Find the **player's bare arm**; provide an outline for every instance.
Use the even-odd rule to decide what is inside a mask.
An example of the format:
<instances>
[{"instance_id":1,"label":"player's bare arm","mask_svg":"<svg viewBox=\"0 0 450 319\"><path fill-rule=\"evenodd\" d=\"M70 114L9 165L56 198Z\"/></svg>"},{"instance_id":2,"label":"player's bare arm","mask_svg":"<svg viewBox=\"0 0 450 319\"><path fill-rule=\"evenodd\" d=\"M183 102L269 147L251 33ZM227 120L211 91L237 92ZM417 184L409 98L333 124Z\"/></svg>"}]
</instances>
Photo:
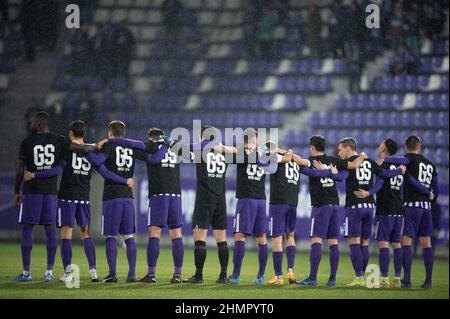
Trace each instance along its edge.
<instances>
[{"instance_id":1,"label":"player's bare arm","mask_svg":"<svg viewBox=\"0 0 450 319\"><path fill-rule=\"evenodd\" d=\"M351 170L355 170L356 169L363 163L366 158L367 160L367 155L363 152L364 153L360 153L359 157L354 160L355 161L349 161L347 165L347 169Z\"/></svg>"},{"instance_id":2,"label":"player's bare arm","mask_svg":"<svg viewBox=\"0 0 450 319\"><path fill-rule=\"evenodd\" d=\"M305 159L300 156L296 154L293 154L293 158L292 158L294 162L298 164L306 167L310 166L310 161L306 159Z\"/></svg>"}]
</instances>

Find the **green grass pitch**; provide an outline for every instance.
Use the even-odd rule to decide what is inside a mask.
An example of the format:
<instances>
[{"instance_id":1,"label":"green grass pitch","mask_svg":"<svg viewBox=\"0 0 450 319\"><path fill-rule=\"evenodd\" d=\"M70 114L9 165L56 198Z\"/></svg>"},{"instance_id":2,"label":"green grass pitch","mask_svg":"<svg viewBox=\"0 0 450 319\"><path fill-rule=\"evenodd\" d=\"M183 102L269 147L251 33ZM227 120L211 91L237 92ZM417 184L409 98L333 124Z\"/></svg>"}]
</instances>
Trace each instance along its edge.
<instances>
[{"instance_id":1,"label":"green grass pitch","mask_svg":"<svg viewBox=\"0 0 450 319\"><path fill-rule=\"evenodd\" d=\"M258 298L269 299L273 298L292 299L303 298L307 299L342 298L385 298L389 299L396 298L449 298L449 260L436 260L433 287L430 291L419 288L424 275L423 262L419 259L415 260L413 266L413 289L374 289L360 288L356 289L346 288L345 284L354 278L349 256L342 256L338 276L338 286L330 289L324 285L327 279L329 270L328 256L324 254L319 272L319 287L313 288L286 284L282 287L264 286L254 286L248 283L254 278L258 265L257 254L253 252L246 252L241 277L241 285L218 285L214 283L218 273L218 262L216 247L209 247L207 260L205 266L205 283L198 285L183 284L179 285L168 284L172 273L172 258L170 249L161 249L157 271L158 283L153 285L140 283L126 284L125 280L127 272L127 263L124 249L118 248L118 272L119 282L115 284L89 283L87 262L82 247L75 245L73 251L73 263L78 264L81 271L81 283L79 289L69 289L61 282L47 283L42 282L46 261L45 245L34 245L32 253L32 267L33 281L28 283L13 283L12 280L21 270L20 244L8 244L0 243L0 298L87 298L152 298L175 299L191 298L195 299L248 298ZM308 255L304 253L297 253L295 272L298 278L304 277L309 270ZM107 268L104 247L99 245L97 249L97 268L100 277L107 275ZM145 247L139 247L138 253L137 272L138 278L146 273L146 254ZM185 251L185 261L183 271L185 278L194 273L193 254L191 248ZM61 259L58 251L54 275L60 276L62 272ZM266 274L266 280L273 274L271 258L269 258ZM377 264L377 259L374 255L370 261ZM230 257L230 270L232 266Z\"/></svg>"}]
</instances>

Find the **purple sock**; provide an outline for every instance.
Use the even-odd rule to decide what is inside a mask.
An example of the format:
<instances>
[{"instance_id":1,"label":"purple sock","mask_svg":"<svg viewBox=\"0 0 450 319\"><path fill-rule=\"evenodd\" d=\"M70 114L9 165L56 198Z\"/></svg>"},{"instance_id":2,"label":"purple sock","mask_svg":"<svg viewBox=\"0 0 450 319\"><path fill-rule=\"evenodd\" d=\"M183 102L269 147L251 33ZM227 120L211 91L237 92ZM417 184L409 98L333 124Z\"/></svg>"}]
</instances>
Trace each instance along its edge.
<instances>
[{"instance_id":1,"label":"purple sock","mask_svg":"<svg viewBox=\"0 0 450 319\"><path fill-rule=\"evenodd\" d=\"M287 266L288 270L291 269L293 270L295 262L296 250L296 246L288 246L287 245L286 250Z\"/></svg>"},{"instance_id":2,"label":"purple sock","mask_svg":"<svg viewBox=\"0 0 450 319\"><path fill-rule=\"evenodd\" d=\"M367 266L369 263L370 256L369 249L369 248L370 247L361 245L361 250L363 258L363 262L362 267L363 274L365 273Z\"/></svg>"},{"instance_id":3,"label":"purple sock","mask_svg":"<svg viewBox=\"0 0 450 319\"><path fill-rule=\"evenodd\" d=\"M116 276L116 271L117 251L117 247L116 238L112 237L107 237L106 240L106 252L107 260L109 268L109 276Z\"/></svg>"},{"instance_id":4,"label":"purple sock","mask_svg":"<svg viewBox=\"0 0 450 319\"><path fill-rule=\"evenodd\" d=\"M184 256L184 247L183 240L180 236L180 238L176 238L172 240L172 252L174 267L174 274L179 275L181 275Z\"/></svg>"},{"instance_id":5,"label":"purple sock","mask_svg":"<svg viewBox=\"0 0 450 319\"><path fill-rule=\"evenodd\" d=\"M340 255L339 246L340 245L336 244L329 247L330 253L329 251L330 267L330 278L335 279L336 277L339 264Z\"/></svg>"},{"instance_id":6,"label":"purple sock","mask_svg":"<svg viewBox=\"0 0 450 319\"><path fill-rule=\"evenodd\" d=\"M432 247L428 247L423 249L423 257L426 273L425 283L431 283L432 281L433 264L434 262L433 250Z\"/></svg>"},{"instance_id":7,"label":"purple sock","mask_svg":"<svg viewBox=\"0 0 450 319\"><path fill-rule=\"evenodd\" d=\"M403 261L404 277L404 281L408 282L408 284L411 280L411 271L412 261L413 259L411 246L404 246L402 247L403 253Z\"/></svg>"},{"instance_id":8,"label":"purple sock","mask_svg":"<svg viewBox=\"0 0 450 319\"><path fill-rule=\"evenodd\" d=\"M235 241L234 245L233 258L233 266L234 264L233 271L233 275L238 276L240 276L240 273L245 253L245 242L243 241Z\"/></svg>"},{"instance_id":9,"label":"purple sock","mask_svg":"<svg viewBox=\"0 0 450 319\"><path fill-rule=\"evenodd\" d=\"M26 271L30 271L30 264L31 254L33 243L33 239L32 235L33 227L23 227L22 230L21 247L23 266L23 270Z\"/></svg>"},{"instance_id":10,"label":"purple sock","mask_svg":"<svg viewBox=\"0 0 450 319\"><path fill-rule=\"evenodd\" d=\"M148 239L147 250L147 256L148 270L148 274L155 274L156 272L156 266L159 255L160 249L160 244L159 246L160 239L156 237L151 237Z\"/></svg>"},{"instance_id":11,"label":"purple sock","mask_svg":"<svg viewBox=\"0 0 450 319\"><path fill-rule=\"evenodd\" d=\"M125 241L126 247L126 251L129 267L128 277L132 277L136 275L136 268L137 254L137 250L136 243L134 238L129 238Z\"/></svg>"},{"instance_id":12,"label":"purple sock","mask_svg":"<svg viewBox=\"0 0 450 319\"><path fill-rule=\"evenodd\" d=\"M95 245L93 239L90 237L83 239L83 242L85 254L87 258L89 266L89 269L95 269L96 267L96 262Z\"/></svg>"},{"instance_id":13,"label":"purple sock","mask_svg":"<svg viewBox=\"0 0 450 319\"><path fill-rule=\"evenodd\" d=\"M70 268L67 267L71 265L72 255L72 240L68 239L62 239L61 242L61 255L63 266L63 268L64 272L68 273L72 272Z\"/></svg>"},{"instance_id":14,"label":"purple sock","mask_svg":"<svg viewBox=\"0 0 450 319\"><path fill-rule=\"evenodd\" d=\"M264 277L266 267L268 258L268 253L269 253L267 244L263 245L258 245L258 259L259 263L258 278L263 277Z\"/></svg>"},{"instance_id":15,"label":"purple sock","mask_svg":"<svg viewBox=\"0 0 450 319\"><path fill-rule=\"evenodd\" d=\"M319 267L322 255L322 244L318 243L315 243L311 245L310 259L310 273L309 278L312 280L316 280L317 278L318 269Z\"/></svg>"},{"instance_id":16,"label":"purple sock","mask_svg":"<svg viewBox=\"0 0 450 319\"><path fill-rule=\"evenodd\" d=\"M354 245L350 245L350 249L351 259L354 270L357 277L362 277L364 273L363 272L363 260L362 251L360 246L362 246L359 244L352 244Z\"/></svg>"},{"instance_id":17,"label":"purple sock","mask_svg":"<svg viewBox=\"0 0 450 319\"><path fill-rule=\"evenodd\" d=\"M276 276L282 276L282 267L283 253L282 251L280 252L272 252L273 261L274 271Z\"/></svg>"},{"instance_id":18,"label":"purple sock","mask_svg":"<svg viewBox=\"0 0 450 319\"><path fill-rule=\"evenodd\" d=\"M390 254L389 248L380 248L379 251L379 264L380 268L381 276L385 278L388 278L389 274Z\"/></svg>"},{"instance_id":19,"label":"purple sock","mask_svg":"<svg viewBox=\"0 0 450 319\"><path fill-rule=\"evenodd\" d=\"M56 233L55 229L52 227L46 227L45 230L46 237L47 257L47 270L53 270L57 248L57 244Z\"/></svg>"},{"instance_id":20,"label":"purple sock","mask_svg":"<svg viewBox=\"0 0 450 319\"><path fill-rule=\"evenodd\" d=\"M402 248L396 248L398 249L394 249L394 263L395 277L399 278L401 277L403 260L403 252Z\"/></svg>"}]
</instances>

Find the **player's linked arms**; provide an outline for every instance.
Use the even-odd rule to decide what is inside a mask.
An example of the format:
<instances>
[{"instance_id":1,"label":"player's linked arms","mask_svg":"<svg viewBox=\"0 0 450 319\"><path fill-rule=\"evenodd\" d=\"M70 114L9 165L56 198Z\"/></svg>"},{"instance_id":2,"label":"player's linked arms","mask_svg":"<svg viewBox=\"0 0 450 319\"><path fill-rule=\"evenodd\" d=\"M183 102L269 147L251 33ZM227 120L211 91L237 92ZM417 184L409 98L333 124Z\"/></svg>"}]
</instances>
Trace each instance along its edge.
<instances>
[{"instance_id":1,"label":"player's linked arms","mask_svg":"<svg viewBox=\"0 0 450 319\"><path fill-rule=\"evenodd\" d=\"M25 181L29 181L33 179L42 179L49 178L62 175L64 167L65 167L66 163L65 161L60 161L56 166L50 169L42 170L44 171L35 172L25 171L24 174L24 179Z\"/></svg>"},{"instance_id":2,"label":"player's linked arms","mask_svg":"<svg viewBox=\"0 0 450 319\"><path fill-rule=\"evenodd\" d=\"M359 157L352 161L347 163L347 169L351 170L355 170L368 158L366 154L367 153L361 152L363 153L360 153Z\"/></svg>"},{"instance_id":3,"label":"player's linked arms","mask_svg":"<svg viewBox=\"0 0 450 319\"><path fill-rule=\"evenodd\" d=\"M300 155L294 154L293 155L293 161L298 164L302 166L308 167L312 165L311 164L309 160L307 159L302 158Z\"/></svg>"},{"instance_id":4,"label":"player's linked arms","mask_svg":"<svg viewBox=\"0 0 450 319\"><path fill-rule=\"evenodd\" d=\"M19 159L16 164L15 189L14 187L15 192L14 197L14 201L16 205L20 205L22 202L22 195L21 197L20 189L24 175L25 165L26 165L24 160L23 159Z\"/></svg>"}]
</instances>

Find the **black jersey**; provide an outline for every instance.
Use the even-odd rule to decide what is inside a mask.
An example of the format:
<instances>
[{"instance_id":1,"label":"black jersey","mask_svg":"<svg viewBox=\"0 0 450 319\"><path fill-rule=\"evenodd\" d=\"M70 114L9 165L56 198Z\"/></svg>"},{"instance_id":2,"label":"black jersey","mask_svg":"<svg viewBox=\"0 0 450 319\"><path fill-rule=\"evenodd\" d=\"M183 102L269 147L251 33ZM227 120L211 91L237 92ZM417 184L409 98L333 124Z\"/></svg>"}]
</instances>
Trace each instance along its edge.
<instances>
[{"instance_id":1,"label":"black jersey","mask_svg":"<svg viewBox=\"0 0 450 319\"><path fill-rule=\"evenodd\" d=\"M50 169L58 165L63 151L68 150L72 141L62 136L51 133L38 133L36 134L32 134L23 140L20 146L19 159L25 161L26 169L31 172L36 172ZM33 179L29 181L25 181L23 185L23 194L57 194L57 176L43 179Z\"/></svg>"},{"instance_id":2,"label":"black jersey","mask_svg":"<svg viewBox=\"0 0 450 319\"><path fill-rule=\"evenodd\" d=\"M382 187L377 193L376 198L376 215L403 215L403 195L404 175L399 175L385 180ZM399 165L384 163L380 167L387 170L397 170L399 167Z\"/></svg>"},{"instance_id":3,"label":"black jersey","mask_svg":"<svg viewBox=\"0 0 450 319\"><path fill-rule=\"evenodd\" d=\"M149 196L164 194L181 194L180 167L177 154L173 152L169 149L159 164L153 164L147 163L147 171L149 187ZM163 143L156 143L152 141L145 142L146 149L146 153L155 154L162 147ZM147 155L139 151L137 159L147 161Z\"/></svg>"},{"instance_id":4,"label":"black jersey","mask_svg":"<svg viewBox=\"0 0 450 319\"><path fill-rule=\"evenodd\" d=\"M209 204L220 203L225 203L225 177L228 166L226 162L224 154L218 153L211 149L206 155L206 159L205 161L202 156L200 163L196 163L197 190L196 195L196 202ZM204 148L210 141L205 142L202 142L201 147L202 153Z\"/></svg>"},{"instance_id":5,"label":"black jersey","mask_svg":"<svg viewBox=\"0 0 450 319\"><path fill-rule=\"evenodd\" d=\"M300 187L300 175L304 168L304 166L299 165L292 161L287 163L279 163L276 172L270 175L270 204L285 204L296 207L298 204L298 199Z\"/></svg>"},{"instance_id":6,"label":"black jersey","mask_svg":"<svg viewBox=\"0 0 450 319\"><path fill-rule=\"evenodd\" d=\"M375 175L377 176L381 174L382 170L380 166L376 162L371 159L365 159L362 163L357 169L353 170L348 170L348 176L345 182L346 186L346 198L345 207L349 207L364 203L375 204L375 199L373 195L371 195L365 198L359 198L353 193L359 189L362 189L367 191L372 188L375 179ZM356 160L360 155L354 155L347 159L347 163Z\"/></svg>"},{"instance_id":7,"label":"black jersey","mask_svg":"<svg viewBox=\"0 0 450 319\"><path fill-rule=\"evenodd\" d=\"M106 159L104 164L107 169L117 175L126 179L133 177L135 165L135 158L138 156L142 156L143 151L135 150L118 146L108 142L104 144L100 152ZM107 200L121 198L133 198L132 189L127 185L119 184L108 179L105 179L104 184L103 201Z\"/></svg>"},{"instance_id":8,"label":"black jersey","mask_svg":"<svg viewBox=\"0 0 450 319\"><path fill-rule=\"evenodd\" d=\"M258 164L254 163L249 163L249 154L241 148L238 152L243 152L244 156L244 162L237 164L236 194L236 198L241 199L266 199L265 190L265 186L266 174L264 170Z\"/></svg>"},{"instance_id":9,"label":"black jersey","mask_svg":"<svg viewBox=\"0 0 450 319\"><path fill-rule=\"evenodd\" d=\"M435 166L430 160L419 154L408 153L404 156L409 160L406 173L414 178L423 185L426 189L431 189L431 185L433 184L433 178L437 175L437 171ZM418 202L429 201L428 195L423 194L416 188L408 183L405 183L404 190L404 202Z\"/></svg>"},{"instance_id":10,"label":"black jersey","mask_svg":"<svg viewBox=\"0 0 450 319\"><path fill-rule=\"evenodd\" d=\"M321 207L327 205L339 205L339 198L337 190L335 181L330 177L309 177L309 187L311 203L312 207ZM331 165L335 165L338 170L343 170L347 168L347 162L333 157L330 157L324 154L319 156L313 156L309 157L309 161L312 163L315 159L325 165L327 169L331 169Z\"/></svg>"},{"instance_id":11,"label":"black jersey","mask_svg":"<svg viewBox=\"0 0 450 319\"><path fill-rule=\"evenodd\" d=\"M60 185L58 194L58 198L68 200L74 200L89 201L90 185L93 167L89 161L81 154L79 154L66 150L68 151L63 152L62 159L66 164L64 168Z\"/></svg>"}]
</instances>

